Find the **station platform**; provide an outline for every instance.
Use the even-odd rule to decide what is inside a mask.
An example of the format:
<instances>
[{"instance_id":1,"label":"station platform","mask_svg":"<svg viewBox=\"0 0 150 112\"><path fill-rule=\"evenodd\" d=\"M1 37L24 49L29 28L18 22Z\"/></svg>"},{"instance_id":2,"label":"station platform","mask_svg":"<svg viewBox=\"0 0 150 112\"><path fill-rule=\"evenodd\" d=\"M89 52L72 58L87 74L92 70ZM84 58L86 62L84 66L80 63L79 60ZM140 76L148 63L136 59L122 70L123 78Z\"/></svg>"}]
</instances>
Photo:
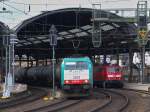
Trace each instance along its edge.
<instances>
[{"instance_id":1,"label":"station platform","mask_svg":"<svg viewBox=\"0 0 150 112\"><path fill-rule=\"evenodd\" d=\"M129 83L125 82L124 84L124 88L127 89L141 90L147 91L150 92L150 84L146 84L138 83Z\"/></svg>"},{"instance_id":2,"label":"station platform","mask_svg":"<svg viewBox=\"0 0 150 112\"><path fill-rule=\"evenodd\" d=\"M27 91L27 85L25 84L16 83L14 87L12 87L12 94L15 94L20 93L26 91ZM2 84L4 83L0 84L0 94L2 94L4 88L4 84Z\"/></svg>"}]
</instances>

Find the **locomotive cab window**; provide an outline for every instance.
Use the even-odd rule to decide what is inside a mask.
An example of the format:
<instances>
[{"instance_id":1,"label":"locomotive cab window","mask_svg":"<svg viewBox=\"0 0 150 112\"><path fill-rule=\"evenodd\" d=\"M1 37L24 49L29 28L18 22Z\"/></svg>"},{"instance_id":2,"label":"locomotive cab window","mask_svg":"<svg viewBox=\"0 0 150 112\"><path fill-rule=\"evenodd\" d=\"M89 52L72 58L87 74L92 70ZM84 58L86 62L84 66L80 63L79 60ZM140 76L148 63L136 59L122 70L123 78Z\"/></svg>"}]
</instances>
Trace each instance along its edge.
<instances>
[{"instance_id":1,"label":"locomotive cab window","mask_svg":"<svg viewBox=\"0 0 150 112\"><path fill-rule=\"evenodd\" d=\"M65 70L83 70L88 69L88 64L85 62L66 62L65 65Z\"/></svg>"},{"instance_id":2,"label":"locomotive cab window","mask_svg":"<svg viewBox=\"0 0 150 112\"><path fill-rule=\"evenodd\" d=\"M120 68L116 67L108 67L107 70L109 72L120 72Z\"/></svg>"}]
</instances>

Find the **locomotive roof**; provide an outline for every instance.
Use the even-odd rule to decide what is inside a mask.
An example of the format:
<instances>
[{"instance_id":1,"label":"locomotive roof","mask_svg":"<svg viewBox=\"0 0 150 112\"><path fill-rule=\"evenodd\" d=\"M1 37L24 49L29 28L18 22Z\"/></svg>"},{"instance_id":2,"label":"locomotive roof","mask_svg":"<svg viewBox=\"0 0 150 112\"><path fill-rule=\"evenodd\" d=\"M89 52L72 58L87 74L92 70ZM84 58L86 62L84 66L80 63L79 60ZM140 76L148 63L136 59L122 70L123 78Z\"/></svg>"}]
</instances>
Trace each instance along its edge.
<instances>
[{"instance_id":1,"label":"locomotive roof","mask_svg":"<svg viewBox=\"0 0 150 112\"><path fill-rule=\"evenodd\" d=\"M76 57L72 58L65 58L62 60L67 62L78 61L86 61L91 62L90 58L86 57L82 57L74 58Z\"/></svg>"}]
</instances>

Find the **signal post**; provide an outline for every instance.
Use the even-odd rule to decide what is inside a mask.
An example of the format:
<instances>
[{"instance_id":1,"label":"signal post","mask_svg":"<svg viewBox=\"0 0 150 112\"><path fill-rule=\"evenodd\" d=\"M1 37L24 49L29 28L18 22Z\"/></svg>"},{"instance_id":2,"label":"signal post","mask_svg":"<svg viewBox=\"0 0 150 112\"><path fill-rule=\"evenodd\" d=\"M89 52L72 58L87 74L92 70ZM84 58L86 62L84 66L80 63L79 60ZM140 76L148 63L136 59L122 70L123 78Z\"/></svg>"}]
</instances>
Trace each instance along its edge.
<instances>
[{"instance_id":1,"label":"signal post","mask_svg":"<svg viewBox=\"0 0 150 112\"><path fill-rule=\"evenodd\" d=\"M147 10L147 1L139 1L137 5L137 38L139 46L141 49L141 60L140 75L140 81L142 84L144 80L144 76L145 72L144 73L145 65L145 45L147 44L148 38L148 30L147 25L148 21Z\"/></svg>"}]
</instances>

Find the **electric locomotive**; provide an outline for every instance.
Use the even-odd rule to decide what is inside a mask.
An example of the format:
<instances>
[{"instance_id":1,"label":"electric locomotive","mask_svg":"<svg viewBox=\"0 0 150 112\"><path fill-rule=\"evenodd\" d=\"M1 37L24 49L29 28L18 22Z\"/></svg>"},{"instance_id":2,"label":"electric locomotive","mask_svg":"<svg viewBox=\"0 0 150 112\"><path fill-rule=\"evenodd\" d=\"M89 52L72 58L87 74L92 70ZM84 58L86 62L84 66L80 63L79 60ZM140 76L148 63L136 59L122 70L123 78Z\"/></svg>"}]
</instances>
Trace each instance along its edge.
<instances>
[{"instance_id":1,"label":"electric locomotive","mask_svg":"<svg viewBox=\"0 0 150 112\"><path fill-rule=\"evenodd\" d=\"M113 64L108 65L104 64L106 65L98 65L94 66L94 77L93 75L94 80L94 84L95 86L106 87L118 87L122 88L123 86L123 81L122 83L123 77L122 79L123 75L121 71L121 67L119 65Z\"/></svg>"},{"instance_id":2,"label":"electric locomotive","mask_svg":"<svg viewBox=\"0 0 150 112\"><path fill-rule=\"evenodd\" d=\"M64 58L62 63L61 66L61 86L63 90L66 94L70 94L70 93L74 95L85 96L89 96L90 94L90 92L93 87L93 68L91 60L87 57L80 57L76 58Z\"/></svg>"}]
</instances>

